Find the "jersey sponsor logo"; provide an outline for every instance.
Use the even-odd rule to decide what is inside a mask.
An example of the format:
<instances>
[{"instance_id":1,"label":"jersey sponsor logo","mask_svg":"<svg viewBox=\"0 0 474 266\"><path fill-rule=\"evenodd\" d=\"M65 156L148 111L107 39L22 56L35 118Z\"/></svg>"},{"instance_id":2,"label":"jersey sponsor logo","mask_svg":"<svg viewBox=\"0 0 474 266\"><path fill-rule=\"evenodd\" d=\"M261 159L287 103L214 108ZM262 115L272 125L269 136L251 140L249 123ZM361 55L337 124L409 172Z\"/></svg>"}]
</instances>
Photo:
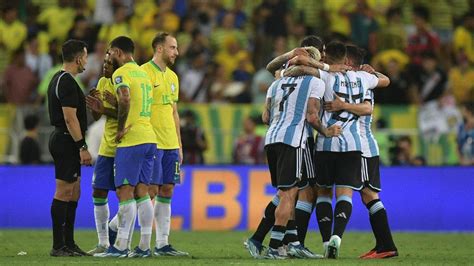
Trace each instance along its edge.
<instances>
[{"instance_id":1,"label":"jersey sponsor logo","mask_svg":"<svg viewBox=\"0 0 474 266\"><path fill-rule=\"evenodd\" d=\"M122 83L123 79L122 80L122 76L117 76L115 79L115 84L119 84Z\"/></svg>"}]
</instances>

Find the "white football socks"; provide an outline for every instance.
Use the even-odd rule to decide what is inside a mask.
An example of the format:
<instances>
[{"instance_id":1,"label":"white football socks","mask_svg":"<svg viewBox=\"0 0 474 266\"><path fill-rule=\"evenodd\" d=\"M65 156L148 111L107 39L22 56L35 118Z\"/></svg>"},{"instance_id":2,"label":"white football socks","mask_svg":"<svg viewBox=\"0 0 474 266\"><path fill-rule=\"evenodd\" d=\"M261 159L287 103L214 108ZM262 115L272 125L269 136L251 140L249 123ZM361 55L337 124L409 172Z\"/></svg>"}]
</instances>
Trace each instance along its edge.
<instances>
[{"instance_id":1,"label":"white football socks","mask_svg":"<svg viewBox=\"0 0 474 266\"><path fill-rule=\"evenodd\" d=\"M104 198L93 198L94 208L94 213L95 223L99 241L98 245L104 247L108 247L109 245L108 222L110 213L109 212L109 208L107 200L107 198L103 199Z\"/></svg>"},{"instance_id":2,"label":"white football socks","mask_svg":"<svg viewBox=\"0 0 474 266\"><path fill-rule=\"evenodd\" d=\"M114 246L118 249L122 251L127 249L129 240L131 233L132 224L136 218L137 208L136 201L133 199L121 202L120 203L118 214L118 226L117 239Z\"/></svg>"},{"instance_id":3,"label":"white football socks","mask_svg":"<svg viewBox=\"0 0 474 266\"><path fill-rule=\"evenodd\" d=\"M150 198L147 194L146 196L141 198L137 200L138 218L140 229L141 235L139 244L139 248L144 251L150 249L150 244L152 232L153 216L153 206L151 202Z\"/></svg>"},{"instance_id":4,"label":"white football socks","mask_svg":"<svg viewBox=\"0 0 474 266\"><path fill-rule=\"evenodd\" d=\"M161 248L168 245L168 237L170 232L171 210L171 199L157 196L155 202L154 210L154 214L156 222L156 247Z\"/></svg>"}]
</instances>

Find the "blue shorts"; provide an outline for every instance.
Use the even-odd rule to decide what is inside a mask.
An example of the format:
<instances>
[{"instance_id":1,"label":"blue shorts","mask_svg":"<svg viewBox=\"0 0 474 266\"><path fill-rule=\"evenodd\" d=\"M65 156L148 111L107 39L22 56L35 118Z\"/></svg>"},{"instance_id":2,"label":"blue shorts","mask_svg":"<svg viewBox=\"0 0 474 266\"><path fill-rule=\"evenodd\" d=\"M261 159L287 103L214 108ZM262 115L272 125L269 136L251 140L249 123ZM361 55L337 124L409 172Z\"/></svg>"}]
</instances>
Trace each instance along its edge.
<instances>
[{"instance_id":1,"label":"blue shorts","mask_svg":"<svg viewBox=\"0 0 474 266\"><path fill-rule=\"evenodd\" d=\"M114 157L108 157L99 155L96 162L93 175L92 182L92 186L94 189L111 190L115 190L114 177Z\"/></svg>"},{"instance_id":2,"label":"blue shorts","mask_svg":"<svg viewBox=\"0 0 474 266\"><path fill-rule=\"evenodd\" d=\"M127 185L136 186L139 182L148 185L150 184L153 169L154 157L156 149L156 144L147 143L128 147L118 147L116 153L114 168L115 168L115 187L119 187L123 185Z\"/></svg>"},{"instance_id":3,"label":"blue shorts","mask_svg":"<svg viewBox=\"0 0 474 266\"><path fill-rule=\"evenodd\" d=\"M154 166L152 179L151 184L159 185L168 184L180 184L180 173L179 154L179 150L177 149L170 150L156 149Z\"/></svg>"}]
</instances>

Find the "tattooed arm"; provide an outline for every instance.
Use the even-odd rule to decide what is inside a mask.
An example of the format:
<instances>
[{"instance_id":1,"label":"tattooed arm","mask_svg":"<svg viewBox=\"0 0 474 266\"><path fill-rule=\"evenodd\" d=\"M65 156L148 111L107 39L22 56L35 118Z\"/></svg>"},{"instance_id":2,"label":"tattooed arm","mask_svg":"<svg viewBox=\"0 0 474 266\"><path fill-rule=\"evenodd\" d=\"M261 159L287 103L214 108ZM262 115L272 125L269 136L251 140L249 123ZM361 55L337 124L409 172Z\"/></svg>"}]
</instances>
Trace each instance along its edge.
<instances>
[{"instance_id":1,"label":"tattooed arm","mask_svg":"<svg viewBox=\"0 0 474 266\"><path fill-rule=\"evenodd\" d=\"M130 91L128 87L126 86L120 86L117 90L118 98L119 96L118 104L118 108L117 117L118 127L117 131L116 142L119 142L121 138L125 135L128 129L129 128L125 128L125 126L129 112L130 106Z\"/></svg>"},{"instance_id":2,"label":"tattooed arm","mask_svg":"<svg viewBox=\"0 0 474 266\"><path fill-rule=\"evenodd\" d=\"M326 137L330 137L337 136L341 133L341 127L337 125L334 125L328 128L327 128L323 126L319 116L320 105L320 101L318 99L314 98L309 98L308 103L306 118L308 123L321 134Z\"/></svg>"}]
</instances>

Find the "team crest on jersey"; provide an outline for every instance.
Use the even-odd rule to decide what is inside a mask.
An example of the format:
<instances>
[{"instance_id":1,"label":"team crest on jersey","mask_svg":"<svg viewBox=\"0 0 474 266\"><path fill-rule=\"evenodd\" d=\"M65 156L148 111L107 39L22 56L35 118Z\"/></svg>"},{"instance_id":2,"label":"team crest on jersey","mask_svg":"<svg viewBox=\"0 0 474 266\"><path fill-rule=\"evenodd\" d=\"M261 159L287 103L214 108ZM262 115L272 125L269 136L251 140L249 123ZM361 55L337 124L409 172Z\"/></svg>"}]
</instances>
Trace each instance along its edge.
<instances>
[{"instance_id":1,"label":"team crest on jersey","mask_svg":"<svg viewBox=\"0 0 474 266\"><path fill-rule=\"evenodd\" d=\"M172 93L175 93L176 89L175 85L173 82L171 85L171 89Z\"/></svg>"},{"instance_id":2,"label":"team crest on jersey","mask_svg":"<svg viewBox=\"0 0 474 266\"><path fill-rule=\"evenodd\" d=\"M115 84L119 84L122 83L122 76L117 76L115 79Z\"/></svg>"}]
</instances>

